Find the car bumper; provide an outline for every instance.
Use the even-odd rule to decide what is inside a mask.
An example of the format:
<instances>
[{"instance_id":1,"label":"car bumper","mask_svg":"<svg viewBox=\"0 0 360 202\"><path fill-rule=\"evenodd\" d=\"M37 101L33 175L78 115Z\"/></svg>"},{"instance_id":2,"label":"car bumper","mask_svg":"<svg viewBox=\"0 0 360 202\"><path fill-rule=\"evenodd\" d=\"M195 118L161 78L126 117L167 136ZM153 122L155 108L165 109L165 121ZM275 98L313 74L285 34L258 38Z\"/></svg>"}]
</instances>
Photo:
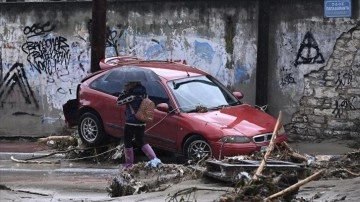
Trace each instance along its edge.
<instances>
[{"instance_id":1,"label":"car bumper","mask_svg":"<svg viewBox=\"0 0 360 202\"><path fill-rule=\"evenodd\" d=\"M220 158L227 156L227 157L241 155L248 155L252 153L257 151L261 151L261 149L269 145L269 142L257 143L253 142L241 144L228 143L216 142L211 143L211 144L213 152L213 157L217 159ZM280 144L283 142L287 141L287 139L286 135L282 135L284 136L279 136L275 141L276 144Z\"/></svg>"}]
</instances>

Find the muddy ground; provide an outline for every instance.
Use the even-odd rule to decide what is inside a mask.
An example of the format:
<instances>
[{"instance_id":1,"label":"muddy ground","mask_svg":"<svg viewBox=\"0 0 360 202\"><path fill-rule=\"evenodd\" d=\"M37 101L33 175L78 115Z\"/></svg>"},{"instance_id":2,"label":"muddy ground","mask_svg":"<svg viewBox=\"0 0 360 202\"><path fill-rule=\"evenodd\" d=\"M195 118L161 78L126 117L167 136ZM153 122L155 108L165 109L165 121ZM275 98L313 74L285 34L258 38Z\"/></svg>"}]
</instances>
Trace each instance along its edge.
<instances>
[{"instance_id":1,"label":"muddy ground","mask_svg":"<svg viewBox=\"0 0 360 202\"><path fill-rule=\"evenodd\" d=\"M239 196L243 193L240 186L230 183L219 182L218 180L203 176L189 166L168 164L162 168L162 171L136 172L136 166L134 171L126 173L131 173L131 180L124 180L128 183L131 182L128 187L138 188L136 195L133 189L129 191L132 193L121 196L112 196L108 189L111 185L111 179L107 180L106 188L100 193L94 193L89 195L73 193L64 193L60 194L53 190L51 196L47 197L45 196L36 198L33 194L24 192L15 192L5 189L0 189L1 199L6 196L7 201L116 201L165 201L167 202L184 201L261 201L266 197L262 196L250 196L245 199ZM359 165L360 157L358 151L360 148L358 142L353 140L329 140L318 142L307 142L289 143L290 147L303 156L305 156L308 160L310 170L308 176L324 168L322 176L301 186L296 195L293 195L293 201L316 201L320 202L341 201L360 201L360 188ZM283 150L278 153L274 152L275 157L285 157ZM118 177L124 172L119 171L119 175L113 177L113 179L124 179ZM142 170L144 164L138 163L138 170ZM286 201L284 198L280 198L275 201Z\"/></svg>"}]
</instances>

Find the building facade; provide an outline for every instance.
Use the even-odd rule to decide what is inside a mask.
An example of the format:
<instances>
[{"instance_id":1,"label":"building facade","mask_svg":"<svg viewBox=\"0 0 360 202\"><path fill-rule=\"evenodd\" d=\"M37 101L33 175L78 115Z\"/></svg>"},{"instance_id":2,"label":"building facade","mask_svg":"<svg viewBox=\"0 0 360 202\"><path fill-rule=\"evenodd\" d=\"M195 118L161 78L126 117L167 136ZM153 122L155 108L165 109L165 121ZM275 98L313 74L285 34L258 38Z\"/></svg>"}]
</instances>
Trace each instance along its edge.
<instances>
[{"instance_id":1,"label":"building facade","mask_svg":"<svg viewBox=\"0 0 360 202\"><path fill-rule=\"evenodd\" d=\"M343 4L329 5L327 0L279 0L275 1L245 0L207 1L198 0L187 1L107 1L106 18L106 56L132 55L148 59L187 61L185 63L209 72L232 90L242 91L245 95L244 102L254 105L261 99L267 106L267 112L276 117L281 110L284 116L283 122L291 138L302 139L311 139L333 137L360 137L360 27L359 8L360 0L338 0ZM75 98L76 87L80 80L90 73L92 21L92 1L24 2L16 2L2 1L0 11L0 136L46 136L60 133L65 128L62 106L67 100ZM340 16L349 12L351 16ZM329 11L333 16L327 16Z\"/></svg>"}]
</instances>

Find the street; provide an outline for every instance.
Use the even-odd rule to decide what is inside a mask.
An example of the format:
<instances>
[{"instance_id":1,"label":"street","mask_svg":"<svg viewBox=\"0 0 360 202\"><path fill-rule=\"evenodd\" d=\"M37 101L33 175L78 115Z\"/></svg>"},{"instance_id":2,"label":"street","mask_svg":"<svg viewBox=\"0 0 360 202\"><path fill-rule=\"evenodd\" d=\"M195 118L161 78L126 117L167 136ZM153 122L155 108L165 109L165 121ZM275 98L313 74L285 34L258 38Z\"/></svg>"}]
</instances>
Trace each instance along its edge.
<instances>
[{"instance_id":1,"label":"street","mask_svg":"<svg viewBox=\"0 0 360 202\"><path fill-rule=\"evenodd\" d=\"M55 155L38 160L46 163L18 163L10 160L12 155L17 159L26 159L31 156L42 155L46 154L46 151L36 151L32 153L6 152L3 146L0 154L0 202L21 201L34 201L38 202L53 201L164 201L168 202L173 201L168 197L177 193L181 190L192 188L197 188L197 191L187 196L189 201L216 201L220 199L222 195L230 193L234 191L234 186L211 179L205 178L190 179L183 180L179 183L173 184L166 189L148 193L144 193L119 197L110 197L106 189L113 178L118 176L120 173L119 165L115 163L76 162L65 159L63 155ZM340 200L343 201L360 201L360 177L354 178L345 178L323 179L310 182L300 187L299 191L296 197L319 202ZM305 143L292 144L293 148L300 151L300 153L315 154L341 155L347 152L353 151L353 149L346 147L347 142L331 141L313 144ZM9 142L7 150L15 150ZM165 161L171 161L164 156L160 157ZM155 176L145 176L150 181Z\"/></svg>"},{"instance_id":2,"label":"street","mask_svg":"<svg viewBox=\"0 0 360 202\"><path fill-rule=\"evenodd\" d=\"M65 162L53 165L45 164L21 164L6 160L2 160L0 163L0 184L12 190L1 190L1 201L40 201L69 200L71 199L76 200L100 200L109 199L106 189L108 179L114 176L119 172L116 166L100 166L96 168L90 165Z\"/></svg>"},{"instance_id":3,"label":"street","mask_svg":"<svg viewBox=\"0 0 360 202\"><path fill-rule=\"evenodd\" d=\"M79 163L62 160L60 164L28 164L16 163L10 160L0 160L0 202L21 201L34 201L38 202L59 201L155 201L165 201L171 193L172 195L179 190L195 186L200 189L215 189L220 191L197 191L197 201L204 201L215 200L228 191L233 189L229 186L201 179L193 180L188 180L180 183L161 192L146 193L138 195L133 195L121 197L110 197L105 189L109 184L110 180L118 175L120 171L118 165L112 164L105 164L97 165L94 163Z\"/></svg>"}]
</instances>

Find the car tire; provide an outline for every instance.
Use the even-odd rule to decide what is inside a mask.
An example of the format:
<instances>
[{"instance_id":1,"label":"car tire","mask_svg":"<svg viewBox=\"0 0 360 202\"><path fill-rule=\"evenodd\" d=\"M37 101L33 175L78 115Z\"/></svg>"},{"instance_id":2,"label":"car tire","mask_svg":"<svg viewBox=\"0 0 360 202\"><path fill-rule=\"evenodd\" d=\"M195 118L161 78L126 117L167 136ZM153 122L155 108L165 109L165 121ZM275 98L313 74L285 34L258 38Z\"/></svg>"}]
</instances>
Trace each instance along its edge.
<instances>
[{"instance_id":1,"label":"car tire","mask_svg":"<svg viewBox=\"0 0 360 202\"><path fill-rule=\"evenodd\" d=\"M80 123L78 128L78 132L81 139L86 145L91 146L98 146L102 144L106 136L104 132L103 126L98 116L93 113L89 112L87 112L82 115L80 119Z\"/></svg>"},{"instance_id":2,"label":"car tire","mask_svg":"<svg viewBox=\"0 0 360 202\"><path fill-rule=\"evenodd\" d=\"M198 135L194 135L187 139L184 144L184 156L189 160L196 161L196 162L203 159L205 154L206 155L208 156L206 158L212 157L212 150L210 144L202 137Z\"/></svg>"}]
</instances>

